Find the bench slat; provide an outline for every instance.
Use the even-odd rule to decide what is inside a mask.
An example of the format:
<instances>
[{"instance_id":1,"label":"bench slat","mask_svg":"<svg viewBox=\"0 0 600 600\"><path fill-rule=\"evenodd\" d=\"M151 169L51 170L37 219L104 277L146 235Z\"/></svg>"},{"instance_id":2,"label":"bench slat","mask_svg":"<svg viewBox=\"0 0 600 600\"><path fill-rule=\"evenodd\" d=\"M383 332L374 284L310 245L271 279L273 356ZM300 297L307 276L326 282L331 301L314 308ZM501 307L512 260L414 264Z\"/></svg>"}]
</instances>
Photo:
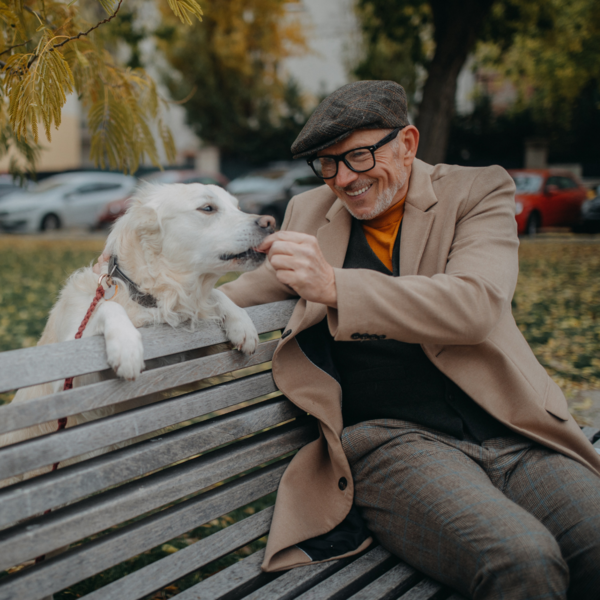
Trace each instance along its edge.
<instances>
[{"instance_id":1,"label":"bench slat","mask_svg":"<svg viewBox=\"0 0 600 600\"><path fill-rule=\"evenodd\" d=\"M404 563L395 566L383 575L357 593L350 597L350 600L390 600L398 598L401 594L413 587L423 576Z\"/></svg>"},{"instance_id":2,"label":"bench slat","mask_svg":"<svg viewBox=\"0 0 600 600\"><path fill-rule=\"evenodd\" d=\"M99 371L109 368L106 358L104 340L99 335L82 339L4 352L0 356L0 392ZM203 322L194 332L183 326L175 329L167 325L161 325L141 329L145 360L204 347L227 341L223 330L215 323ZM287 324L297 300L287 300L246 309L260 334L282 328Z\"/></svg>"},{"instance_id":3,"label":"bench slat","mask_svg":"<svg viewBox=\"0 0 600 600\"><path fill-rule=\"evenodd\" d=\"M140 443L26 481L0 491L0 527L4 527L58 506L63 505L187 458L263 429L302 415L301 411L286 399L274 399L209 421L186 427Z\"/></svg>"},{"instance_id":4,"label":"bench slat","mask_svg":"<svg viewBox=\"0 0 600 600\"><path fill-rule=\"evenodd\" d=\"M269 372L184 395L87 423L6 447L0 450L0 479L11 477L49 465L140 436L252 399L278 391Z\"/></svg>"},{"instance_id":5,"label":"bench slat","mask_svg":"<svg viewBox=\"0 0 600 600\"><path fill-rule=\"evenodd\" d=\"M427 579L421 581L413 588L398 598L398 600L435 600L442 597L442 593L445 596L447 592L447 588L432 580L427 578Z\"/></svg>"},{"instance_id":6,"label":"bench slat","mask_svg":"<svg viewBox=\"0 0 600 600\"><path fill-rule=\"evenodd\" d=\"M215 574L178 594L178 600L234 600L251 593L257 589L283 574L282 572L270 573L263 572L260 567L264 559L265 550L263 549Z\"/></svg>"},{"instance_id":7,"label":"bench slat","mask_svg":"<svg viewBox=\"0 0 600 600\"><path fill-rule=\"evenodd\" d=\"M293 423L269 431L236 444L153 474L141 480L137 480L53 512L0 532L0 570L22 563L41 554L45 554L187 496L301 447L316 436L312 424L299 425Z\"/></svg>"},{"instance_id":8,"label":"bench slat","mask_svg":"<svg viewBox=\"0 0 600 600\"><path fill-rule=\"evenodd\" d=\"M204 494L111 533L82 547L77 547L6 579L0 581L0 600L13 600L17 598L36 600L59 591L168 540L261 497L275 489L289 461L277 464L215 489ZM219 557L218 536L223 533L230 545L221 551L226 554L265 534L272 518L272 509L267 509L189 547L194 549L199 543L205 558L205 564ZM181 575L199 568L201 564L193 560L191 570L185 561L193 552L182 551L152 564L143 573L143 581L159 588L178 577L177 563L182 561ZM120 581L127 586L137 581L136 572ZM146 595L126 594L114 597L130 600ZM94 593L97 597L106 598L102 589ZM153 581L154 573L161 573L161 577ZM119 588L119 582L113 582L112 589ZM162 562L166 569L159 566Z\"/></svg>"},{"instance_id":9,"label":"bench slat","mask_svg":"<svg viewBox=\"0 0 600 600\"><path fill-rule=\"evenodd\" d=\"M318 585L310 589L296 599L299 600L340 600L353 594L380 576L399 561L381 546L377 546Z\"/></svg>"},{"instance_id":10,"label":"bench slat","mask_svg":"<svg viewBox=\"0 0 600 600\"><path fill-rule=\"evenodd\" d=\"M144 372L134 381L112 379L30 400L22 403L0 406L0 433L7 432L119 403L127 400L170 389L236 370L270 361L279 340L274 340L259 345L255 354L249 357L235 350L158 368Z\"/></svg>"},{"instance_id":11,"label":"bench slat","mask_svg":"<svg viewBox=\"0 0 600 600\"><path fill-rule=\"evenodd\" d=\"M245 597L244 600L292 600L311 587L321 582L338 571L352 561L352 557L343 559L325 562L296 568L288 571L278 578Z\"/></svg>"}]
</instances>

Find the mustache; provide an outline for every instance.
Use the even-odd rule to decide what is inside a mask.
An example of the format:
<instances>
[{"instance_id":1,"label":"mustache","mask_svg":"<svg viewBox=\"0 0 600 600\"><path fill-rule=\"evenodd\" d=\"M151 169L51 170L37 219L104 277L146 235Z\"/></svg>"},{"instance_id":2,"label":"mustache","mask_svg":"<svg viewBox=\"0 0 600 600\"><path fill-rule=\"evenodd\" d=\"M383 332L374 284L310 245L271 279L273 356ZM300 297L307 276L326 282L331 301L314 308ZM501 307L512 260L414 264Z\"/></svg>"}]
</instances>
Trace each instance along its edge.
<instances>
[{"instance_id":1,"label":"mustache","mask_svg":"<svg viewBox=\"0 0 600 600\"><path fill-rule=\"evenodd\" d=\"M345 187L336 185L334 185L334 188L339 191L350 192L354 192L359 190L368 185L375 183L376 180L371 178L365 178L353 182Z\"/></svg>"}]
</instances>

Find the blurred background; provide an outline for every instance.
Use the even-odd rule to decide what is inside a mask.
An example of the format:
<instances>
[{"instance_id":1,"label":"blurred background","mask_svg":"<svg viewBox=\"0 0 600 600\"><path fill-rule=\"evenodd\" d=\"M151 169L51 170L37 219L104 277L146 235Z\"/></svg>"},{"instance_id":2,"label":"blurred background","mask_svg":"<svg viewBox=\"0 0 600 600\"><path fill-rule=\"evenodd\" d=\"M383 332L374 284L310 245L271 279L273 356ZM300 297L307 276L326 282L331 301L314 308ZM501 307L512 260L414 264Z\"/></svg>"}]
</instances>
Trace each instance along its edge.
<instances>
[{"instance_id":1,"label":"blurred background","mask_svg":"<svg viewBox=\"0 0 600 600\"><path fill-rule=\"evenodd\" d=\"M521 276L513 307L518 324L546 368L564 389L579 423L600 425L600 276L600 197L600 2L590 0L201 0L202 20L183 25L161 0L125 0L103 29L103 48L125 73L145 72L154 82L163 111L160 122L148 121L149 135L169 141L165 128L170 129L174 148L167 143L128 167L128 174L96 168L105 162L94 149L99 129L81 88L66 97L61 123L49 141L41 131L34 175L18 185L8 173L18 148L4 137L0 144L0 232L0 351L35 344L58 292L70 272L94 259L101 251L109 226L126 210L132 193L141 180L221 185L229 190L247 212L273 215L280 224L290 197L321 184L304 161L292 162L289 147L320 100L343 84L360 79L391 79L404 85L409 99L410 118L422 134L418 156L429 163L445 162L469 166L500 165L510 171L517 185L515 217L521 237Z\"/></svg>"}]
</instances>

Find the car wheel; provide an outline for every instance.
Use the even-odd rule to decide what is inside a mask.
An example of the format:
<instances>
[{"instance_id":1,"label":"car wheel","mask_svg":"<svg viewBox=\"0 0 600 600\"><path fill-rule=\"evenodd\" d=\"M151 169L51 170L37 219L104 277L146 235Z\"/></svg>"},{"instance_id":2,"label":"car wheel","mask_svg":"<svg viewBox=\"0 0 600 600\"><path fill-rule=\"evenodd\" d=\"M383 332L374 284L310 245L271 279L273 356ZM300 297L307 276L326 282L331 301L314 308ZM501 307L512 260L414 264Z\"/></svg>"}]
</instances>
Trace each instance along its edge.
<instances>
[{"instance_id":1,"label":"car wheel","mask_svg":"<svg viewBox=\"0 0 600 600\"><path fill-rule=\"evenodd\" d=\"M283 220L280 212L277 208L273 207L266 207L261 210L261 215L265 215L272 216L275 220L276 224L274 229L279 230L281 226Z\"/></svg>"},{"instance_id":2,"label":"car wheel","mask_svg":"<svg viewBox=\"0 0 600 600\"><path fill-rule=\"evenodd\" d=\"M60 229L61 225L60 218L56 215L51 213L45 216L42 220L40 229L43 231L52 231Z\"/></svg>"},{"instance_id":3,"label":"car wheel","mask_svg":"<svg viewBox=\"0 0 600 600\"><path fill-rule=\"evenodd\" d=\"M541 224L541 220L539 215L536 211L529 216L527 223L526 230L526 234L531 237L535 237L539 231Z\"/></svg>"}]
</instances>

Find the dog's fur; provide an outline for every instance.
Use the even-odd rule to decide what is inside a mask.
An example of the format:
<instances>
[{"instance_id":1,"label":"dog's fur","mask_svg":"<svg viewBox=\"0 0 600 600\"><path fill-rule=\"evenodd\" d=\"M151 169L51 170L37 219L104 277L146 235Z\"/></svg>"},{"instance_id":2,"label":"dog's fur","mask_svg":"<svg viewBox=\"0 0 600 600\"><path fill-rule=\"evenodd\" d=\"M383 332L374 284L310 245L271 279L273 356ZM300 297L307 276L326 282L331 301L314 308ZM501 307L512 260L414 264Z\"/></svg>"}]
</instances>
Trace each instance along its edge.
<instances>
[{"instance_id":1,"label":"dog's fur","mask_svg":"<svg viewBox=\"0 0 600 600\"><path fill-rule=\"evenodd\" d=\"M143 307L131 298L127 286L117 279L120 288L114 299L100 302L83 335L104 334L108 362L120 378L135 379L144 368L142 341L137 327L159 323L175 326L187 321L193 326L203 319L219 320L233 346L247 354L253 354L258 343L257 331L247 314L213 286L227 272L252 270L263 262L265 255L253 250L272 231L272 223L264 217L242 213L235 198L217 186L197 184L147 185L138 190L129 210L115 225L107 240L106 251L118 258L120 268L142 291L156 297L156 308ZM75 272L67 282L51 312L39 344L62 342L73 338L94 296L99 277L88 267ZM0 447L57 430L55 421L0 435ZM63 385L62 380L19 390L12 403L19 403L60 391ZM68 417L68 427L133 407L129 402ZM99 373L75 378L74 387L101 380ZM0 483L0 487L48 471L50 466ZM105 452L111 448L107 448L61 463L62 466ZM106 273L109 266L103 264L101 272Z\"/></svg>"}]
</instances>

